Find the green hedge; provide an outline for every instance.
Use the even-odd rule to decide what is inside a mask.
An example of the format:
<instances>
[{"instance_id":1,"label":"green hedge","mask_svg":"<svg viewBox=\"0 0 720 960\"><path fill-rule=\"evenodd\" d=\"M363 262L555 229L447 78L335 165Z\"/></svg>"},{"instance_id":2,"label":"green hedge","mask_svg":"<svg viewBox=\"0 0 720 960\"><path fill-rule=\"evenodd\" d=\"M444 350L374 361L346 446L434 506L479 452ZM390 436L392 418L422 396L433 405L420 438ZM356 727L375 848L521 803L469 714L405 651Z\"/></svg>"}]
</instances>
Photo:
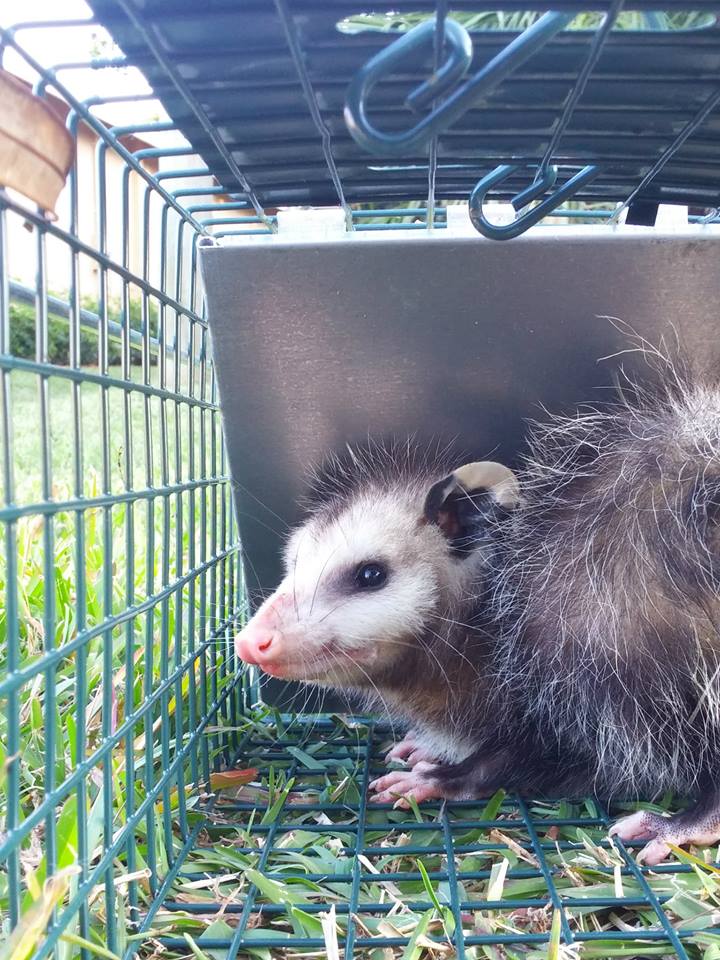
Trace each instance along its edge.
<instances>
[{"instance_id":1,"label":"green hedge","mask_svg":"<svg viewBox=\"0 0 720 960\"><path fill-rule=\"evenodd\" d=\"M33 305L11 299L9 310L10 332L10 350L12 355L26 359L36 359L36 315ZM48 360L53 364L68 365L70 361L70 325L67 318L50 312L48 318ZM93 366L98 364L99 342L98 332L89 326L81 325L80 334L81 365ZM108 357L110 365L118 365L121 361L121 346L117 337L109 336ZM130 327L138 332L141 328L141 302L134 300L130 302ZM151 303L149 307L151 336L156 337L158 328L157 306ZM120 309L116 306L108 310L108 319L117 323L122 319ZM142 359L141 350L131 345L131 363L139 365ZM98 310L98 303L89 301L82 304L82 308L96 315ZM152 355L151 361L154 365L158 358Z\"/></svg>"}]
</instances>

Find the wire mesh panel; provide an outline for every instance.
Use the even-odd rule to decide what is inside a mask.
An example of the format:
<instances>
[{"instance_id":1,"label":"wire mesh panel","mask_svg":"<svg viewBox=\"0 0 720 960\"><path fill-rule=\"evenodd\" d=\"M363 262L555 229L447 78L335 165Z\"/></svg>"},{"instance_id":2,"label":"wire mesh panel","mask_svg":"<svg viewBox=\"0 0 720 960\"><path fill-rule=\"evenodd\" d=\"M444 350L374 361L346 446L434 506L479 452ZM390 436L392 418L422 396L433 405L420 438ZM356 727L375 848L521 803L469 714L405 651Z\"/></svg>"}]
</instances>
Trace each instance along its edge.
<instances>
[{"instance_id":1,"label":"wire mesh panel","mask_svg":"<svg viewBox=\"0 0 720 960\"><path fill-rule=\"evenodd\" d=\"M243 752L256 783L226 795L212 807L201 844L192 851L155 916L153 934L168 952L184 952L190 934L203 954L287 956L405 957L409 956L506 957L590 956L595 958L658 956L712 956L719 943L710 906L688 923L678 922L678 915L713 869L675 861L649 872L635 865L631 847L608 839L609 813L596 801L527 801L500 792L483 800L416 806L408 811L366 802L368 782L387 768L383 760L392 731L377 725L325 719L302 722L264 715L249 719Z\"/></svg>"},{"instance_id":2,"label":"wire mesh panel","mask_svg":"<svg viewBox=\"0 0 720 960\"><path fill-rule=\"evenodd\" d=\"M71 93L73 67L45 71L25 50L28 28L2 34L6 57L65 124L73 139L75 157L55 221L10 190L0 193L0 404L2 479L0 578L0 706L3 927L17 956L85 955L103 943L113 956L132 949L127 938L142 913L174 875L199 829L191 814L203 784L236 750L235 718L244 696L230 656L234 626L242 607L243 587L207 332L195 273L196 241L204 228L163 183L148 143L99 119L107 103L97 96L82 102ZM132 88L113 99L133 103Z\"/></svg>"},{"instance_id":3,"label":"wire mesh panel","mask_svg":"<svg viewBox=\"0 0 720 960\"><path fill-rule=\"evenodd\" d=\"M527 166L552 161L561 165L560 180L586 164L599 164L597 175L576 193L581 200L601 200L601 209L630 196L639 185L645 199L715 206L717 195L717 85L720 51L717 3L667 2L660 13L645 0L600 0L591 4L556 3L553 9L580 14L501 82L475 96L454 119L419 139L405 135L431 112L424 86L431 77L435 53L432 40L413 44L403 56L388 55L366 97L359 98L368 121L381 135L356 143L346 122L349 84L377 55L390 50L410 29L438 14L466 26L472 65L457 83L437 84L439 99L451 100L464 84L552 5L536 0L504 0L492 5L463 0L450 3L422 0L370 4L303 0L196 5L192 0L162 0L148 5L126 0L92 0L93 8L123 46L130 59L144 70L170 113L227 190L236 191L260 216L280 204L340 204L350 219L357 204L382 202L386 208L411 200L466 200L479 179L502 163L514 166L491 193L510 197L534 181ZM659 159L663 162L646 183L644 178ZM611 16L607 31L599 29L605 13Z\"/></svg>"}]
</instances>

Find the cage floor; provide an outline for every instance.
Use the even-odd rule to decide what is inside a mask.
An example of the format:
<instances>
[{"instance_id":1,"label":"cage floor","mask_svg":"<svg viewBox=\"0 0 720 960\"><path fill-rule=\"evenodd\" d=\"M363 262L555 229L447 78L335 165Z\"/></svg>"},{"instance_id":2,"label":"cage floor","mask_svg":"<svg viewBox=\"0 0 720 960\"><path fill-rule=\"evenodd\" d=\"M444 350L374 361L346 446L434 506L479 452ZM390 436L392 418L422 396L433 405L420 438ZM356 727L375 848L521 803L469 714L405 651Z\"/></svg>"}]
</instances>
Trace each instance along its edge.
<instances>
[{"instance_id":1,"label":"cage floor","mask_svg":"<svg viewBox=\"0 0 720 960\"><path fill-rule=\"evenodd\" d=\"M388 731L373 724L332 718L299 718L286 726L278 717L275 724L256 723L246 737L243 765L213 781L217 792L194 812L195 824L181 868L165 885L144 923L143 954L212 957L366 957L381 960L404 957L689 957L718 958L720 951L717 874L710 851L682 855L650 871L635 864L631 846L606 839L611 814L595 801L531 801L500 794L482 801L430 804L407 811L366 801L368 781L385 768L383 757L390 740Z\"/></svg>"}]
</instances>

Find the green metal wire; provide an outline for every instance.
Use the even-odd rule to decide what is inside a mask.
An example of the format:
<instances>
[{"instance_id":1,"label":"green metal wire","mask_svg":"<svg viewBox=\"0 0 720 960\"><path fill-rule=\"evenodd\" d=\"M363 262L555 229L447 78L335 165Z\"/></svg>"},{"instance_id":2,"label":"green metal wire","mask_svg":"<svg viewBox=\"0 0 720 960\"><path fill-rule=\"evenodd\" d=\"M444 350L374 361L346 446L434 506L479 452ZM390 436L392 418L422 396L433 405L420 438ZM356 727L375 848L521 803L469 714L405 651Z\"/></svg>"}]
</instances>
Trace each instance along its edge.
<instances>
[{"instance_id":1,"label":"green metal wire","mask_svg":"<svg viewBox=\"0 0 720 960\"><path fill-rule=\"evenodd\" d=\"M416 913L434 910L423 888L419 868L370 872L365 864L390 860L439 862L439 869L428 867L427 875L436 890L443 883L447 892L440 894L454 917L454 927L428 933L428 940L450 941L457 956L462 957L470 947L507 945L548 947L550 929L512 929L506 921L517 913L535 910L540 918L550 905L562 917L561 942L567 945L622 941L636 943L639 956L646 945L661 944L667 955L688 958L685 943L694 931L673 927L663 907L672 896L655 893L647 879L647 868L637 867L630 852L621 848L624 863L616 867L597 861L585 868L609 881L636 882L639 891L625 896L577 895L556 862L584 850L582 839L549 839L550 831L562 829L566 838L581 830L595 833L597 848L611 852L607 836L608 813L590 802L574 816L543 816L536 806L507 796L493 818L482 816L483 800L424 805L421 823L412 812L398 812L388 804L377 805L367 801L367 781L383 766L381 746L388 732L370 722L356 737L348 731L340 735L330 718L314 718L281 736L254 730L240 747L245 762L263 769L269 762L295 781L272 823L259 822L256 801L221 802L214 806L213 818L220 815L234 855L248 857L267 880L300 889L315 883L321 892L301 908L312 917L324 914L334 905L340 927L339 944L346 958L364 955L364 950L388 947L407 948L412 934L368 933L368 923L400 915L396 896L371 896L368 891L404 883L407 903ZM218 911L238 921L226 937L202 937L202 950L226 950L231 957L264 947L294 955L325 949L324 939L292 930L292 903L273 901L253 883L231 900L188 897L193 884L201 884L211 876L193 868L193 858L204 850L188 850L187 860L172 883L164 888L162 911L214 916ZM507 871L506 886L531 881L544 889L543 895L523 896L511 891L495 899L465 892L464 887L473 883L487 890L492 876L491 864L512 853L496 831L519 836L514 845L528 858ZM633 908L655 916L656 922L630 932L577 927L577 915L589 910L600 913ZM345 756L353 760L359 799L336 802L319 800L317 783L326 780L328 767ZM293 842L297 833L342 839L337 871L307 869L307 846ZM667 863L652 870L671 879L693 870L687 864ZM474 918L476 913L501 915L497 928L484 931ZM296 747L312 749L318 768L298 764ZM182 949L185 941L177 935L159 935L160 942L169 949ZM481 868L466 869L460 858L475 855L486 860ZM287 866L293 855L298 855L297 866ZM711 927L705 934L717 935L720 931Z\"/></svg>"},{"instance_id":2,"label":"green metal wire","mask_svg":"<svg viewBox=\"0 0 720 960\"><path fill-rule=\"evenodd\" d=\"M252 191L229 200L186 145L129 149L127 136L166 134L174 128L166 120L111 128L98 119L107 104L147 101L147 93L76 99L69 79L88 64L40 65L18 38L38 24L3 32L0 43L24 59L40 96L52 91L68 104L67 128L76 140L89 128L97 138L92 184L75 165L67 178L67 213L57 221L0 191L0 585L0 624L5 634L0 656L0 721L5 722L0 790L0 862L7 881L5 927L11 935L28 919L35 894L27 864L40 848L44 859L37 881L59 874L68 860L68 824L76 868L32 950L32 959L91 960L93 951L67 943L68 933L97 944L127 960L150 939L187 954L186 939L154 933L154 923L173 911L195 916L226 914L234 922L230 936L202 939L202 950L223 949L231 959L253 950L324 951L324 938L299 935L287 903L270 901L258 884L247 884L232 903L179 896L183 883L215 879L196 866L217 817L243 837L232 848L271 881L344 890L338 901L319 894L302 908L312 918L336 908L340 946L347 960L386 946L406 950L411 934L371 933L368 922L393 918L397 902L367 893L374 885L405 884L414 889L413 910L433 911L416 860L426 859L429 883L442 886L453 927L427 935L442 945L448 935L457 958L478 946L549 944L548 930L482 929L473 913L557 910L564 945L628 939L627 932L579 929L575 912L636 907L654 918L635 938L687 959L686 939L695 932L674 927L666 911L670 893L658 893L621 843L622 866L595 865L597 876L635 883L632 896L573 897L553 860L583 847L571 834L552 840L546 829L606 831L610 815L600 808L571 817L543 818L531 804L508 797L494 816L484 816L482 803L450 803L423 808L423 819L368 802L367 784L382 768L380 749L387 732L372 722L353 730L324 717L255 723L249 708L260 699L257 675L237 670L232 636L248 610L208 332L197 277L199 237L269 235L278 224ZM262 803L211 795L212 774L237 764L281 771L293 784L272 822L262 822ZM397 208L351 209L337 190L350 226L360 231L447 228L447 207L434 204L435 154L430 158L428 200ZM473 882L485 890L492 877L491 856L510 854L494 831L522 831L514 847L523 857L507 870L507 880L536 884L534 895L490 898L463 888ZM277 3L334 181L338 173L288 4ZM283 856L304 853L293 837L298 831L340 844L337 870L289 867ZM33 651L22 547L29 536L39 558L42 600L39 649ZM16 279L7 230L22 224L34 230L34 284ZM43 732L37 783L28 783L22 721L39 697ZM334 765L351 764L356 793L348 799L327 799L318 788ZM34 311L34 349L12 353L17 307ZM37 432L32 495L19 468L23 434ZM386 834L403 835L401 866L374 874L366 865L388 857ZM68 335L69 357L62 365L52 354L51 325L59 322ZM30 382L37 422L24 423L20 387ZM97 341L97 365L83 365L83 337ZM602 219L608 210L557 211L570 219ZM63 262L64 289L51 289L48 267ZM671 880L692 867L671 862L654 869ZM58 425L55 403L60 392L68 401L68 421ZM71 533L65 562L69 588L58 575L66 531ZM317 769L298 761L298 749L312 749ZM69 463L58 462L60 440L69 439ZM92 66L116 70L125 60L111 57ZM202 105L193 101L193 111L215 136ZM161 63L178 90L171 61L159 50ZM90 197L96 221L89 232L85 220ZM481 865L466 870L467 856L481 857ZM65 21L69 29L87 28L89 21ZM243 175L228 153L228 169ZM93 442L102 453L92 463Z\"/></svg>"},{"instance_id":3,"label":"green metal wire","mask_svg":"<svg viewBox=\"0 0 720 960\"><path fill-rule=\"evenodd\" d=\"M33 958L91 956L91 950L60 945L67 933L93 942L102 915L104 948L130 957L137 945L126 942L127 930L151 919L202 828L202 818L191 824L189 803L206 790L209 777L237 747L236 727L246 703L247 680L237 673L231 640L244 607L244 589L202 299L195 278L197 237L207 228L149 172L148 163L173 151L130 151L121 136L163 128L160 123L113 130L93 115L106 102L99 96L82 103L60 77L87 65L70 63L46 69L22 47L18 29L2 32L2 47L13 49L36 74L35 92L59 94L68 105L67 129L76 141L90 128L98 139L92 184L73 165L66 184L67 212L54 222L13 196L0 192L0 504L3 649L0 653L0 712L5 724L2 747L0 863L5 874L6 931L21 930L37 895L26 884L28 850L39 842L43 853L41 883L68 865L67 830L71 831L75 867L42 935L31 947ZM41 651L30 654L20 542L34 535L42 577ZM42 749L40 789L28 791L20 718L41 698ZM17 281L7 230L25 224L34 231L35 285ZM33 353L12 353L18 307L34 313ZM70 596L57 592L59 530L71 530L69 562ZM17 476L18 438L29 429L38 435L31 477ZM59 364L50 342L50 319L67 333L68 361ZM34 386L37 423L25 423L20 398L26 383ZM83 365L82 343L89 333L96 340L97 366ZM70 418L60 425L53 400L64 384ZM66 264L63 290L48 287L48 262L57 284L58 264ZM56 446L63 435L69 439L70 461L60 466ZM119 345L119 365L111 365L110 338ZM94 232L89 229L86 212L91 199L95 213ZM88 485L88 463L98 476L95 488ZM97 583L91 583L90 556L94 556ZM28 494L25 481L35 477L39 485ZM107 102L144 100L130 94ZM59 465L69 482L58 487ZM118 875L130 877L120 890ZM97 446L100 459L87 459ZM97 307L84 306L91 294Z\"/></svg>"}]
</instances>

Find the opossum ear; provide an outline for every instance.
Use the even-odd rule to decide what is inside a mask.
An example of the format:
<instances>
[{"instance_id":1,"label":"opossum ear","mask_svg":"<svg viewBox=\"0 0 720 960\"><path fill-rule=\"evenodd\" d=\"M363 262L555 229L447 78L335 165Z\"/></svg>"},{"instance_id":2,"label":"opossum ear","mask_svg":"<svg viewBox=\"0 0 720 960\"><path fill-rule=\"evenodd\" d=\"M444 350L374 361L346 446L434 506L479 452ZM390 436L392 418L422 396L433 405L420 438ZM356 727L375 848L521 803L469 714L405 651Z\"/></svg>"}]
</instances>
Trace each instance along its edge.
<instances>
[{"instance_id":1,"label":"opossum ear","mask_svg":"<svg viewBox=\"0 0 720 960\"><path fill-rule=\"evenodd\" d=\"M471 551L473 541L491 519L497 519L518 505L520 498L519 485L513 472L501 464L489 461L483 461L466 464L432 486L427 495L424 507L425 522L436 523L458 552L465 553Z\"/></svg>"}]
</instances>

